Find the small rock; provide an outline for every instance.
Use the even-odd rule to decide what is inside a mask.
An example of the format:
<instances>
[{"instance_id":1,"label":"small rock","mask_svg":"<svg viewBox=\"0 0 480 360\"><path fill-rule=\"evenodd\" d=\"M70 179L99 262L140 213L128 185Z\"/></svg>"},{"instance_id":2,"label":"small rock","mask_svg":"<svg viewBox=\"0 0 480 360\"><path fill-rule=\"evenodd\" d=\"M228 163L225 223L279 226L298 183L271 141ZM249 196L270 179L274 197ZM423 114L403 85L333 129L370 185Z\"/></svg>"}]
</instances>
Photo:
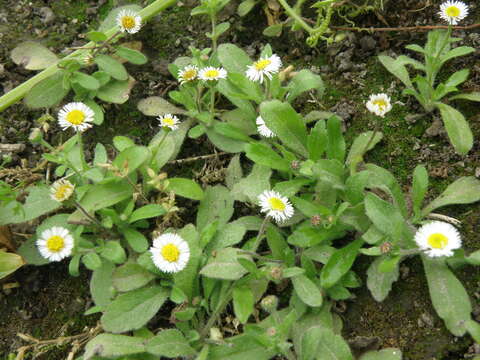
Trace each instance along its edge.
<instances>
[{"instance_id":1,"label":"small rock","mask_svg":"<svg viewBox=\"0 0 480 360\"><path fill-rule=\"evenodd\" d=\"M363 51L370 51L376 48L376 40L371 36L366 35L359 40L359 43Z\"/></svg>"},{"instance_id":2,"label":"small rock","mask_svg":"<svg viewBox=\"0 0 480 360\"><path fill-rule=\"evenodd\" d=\"M422 313L419 320L425 325L429 327L434 327L434 320L432 316L430 314L426 313Z\"/></svg>"},{"instance_id":3,"label":"small rock","mask_svg":"<svg viewBox=\"0 0 480 360\"><path fill-rule=\"evenodd\" d=\"M39 13L41 17L41 22L44 24L48 24L54 21L56 17L53 11L48 7L42 7L39 9Z\"/></svg>"}]
</instances>

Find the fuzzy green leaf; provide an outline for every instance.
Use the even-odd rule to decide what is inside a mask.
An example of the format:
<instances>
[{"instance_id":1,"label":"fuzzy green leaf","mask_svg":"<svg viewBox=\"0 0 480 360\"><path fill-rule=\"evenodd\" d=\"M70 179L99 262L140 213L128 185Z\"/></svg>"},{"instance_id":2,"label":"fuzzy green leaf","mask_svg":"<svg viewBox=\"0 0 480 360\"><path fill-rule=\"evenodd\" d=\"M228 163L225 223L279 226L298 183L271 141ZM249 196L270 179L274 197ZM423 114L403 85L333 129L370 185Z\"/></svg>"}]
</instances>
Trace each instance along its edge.
<instances>
[{"instance_id":1,"label":"fuzzy green leaf","mask_svg":"<svg viewBox=\"0 0 480 360\"><path fill-rule=\"evenodd\" d=\"M466 333L465 322L471 319L472 306L468 295L463 285L455 276L448 267L443 258L434 259L423 256L422 257L432 303L439 317L443 319L447 328L450 332L456 336L462 336Z\"/></svg>"},{"instance_id":2,"label":"fuzzy green leaf","mask_svg":"<svg viewBox=\"0 0 480 360\"><path fill-rule=\"evenodd\" d=\"M252 291L249 287L244 285L245 286L238 286L234 288L233 293L233 301L234 311L235 315L239 321L243 324L247 322L254 309L254 305L255 301L254 296Z\"/></svg>"},{"instance_id":3,"label":"fuzzy green leaf","mask_svg":"<svg viewBox=\"0 0 480 360\"><path fill-rule=\"evenodd\" d=\"M64 88L63 83L64 71L58 71L53 75L42 80L33 86L27 93L24 100L26 106L32 109L49 108L54 106L61 102L63 98L67 95L70 89L69 81L67 88Z\"/></svg>"},{"instance_id":4,"label":"fuzzy green leaf","mask_svg":"<svg viewBox=\"0 0 480 360\"><path fill-rule=\"evenodd\" d=\"M98 65L99 69L105 72L114 78L120 81L124 81L128 80L129 76L125 68L121 63L110 56L103 54L98 54L94 59L95 63Z\"/></svg>"},{"instance_id":5,"label":"fuzzy green leaf","mask_svg":"<svg viewBox=\"0 0 480 360\"><path fill-rule=\"evenodd\" d=\"M150 273L143 268L139 265L134 263L127 263L115 269L112 278L113 284L116 289L121 292L126 292L140 288L144 286L150 282L154 277L154 275Z\"/></svg>"},{"instance_id":6,"label":"fuzzy green leaf","mask_svg":"<svg viewBox=\"0 0 480 360\"><path fill-rule=\"evenodd\" d=\"M469 204L480 200L480 181L472 176L467 177L463 177L457 180L448 186L446 190L435 199L422 210L422 215L425 216L432 212L436 209L445 206L455 204Z\"/></svg>"},{"instance_id":7,"label":"fuzzy green leaf","mask_svg":"<svg viewBox=\"0 0 480 360\"><path fill-rule=\"evenodd\" d=\"M137 354L145 352L144 338L121 335L107 334L103 333L90 340L86 346L85 350L84 359L90 359L97 358L97 356L112 358L116 358L122 356Z\"/></svg>"},{"instance_id":8,"label":"fuzzy green leaf","mask_svg":"<svg viewBox=\"0 0 480 360\"><path fill-rule=\"evenodd\" d=\"M359 250L363 243L363 239L359 238L352 242L348 245L334 252L328 261L324 268L322 268L320 275L321 283L322 287L327 288L331 287L337 283L341 278L344 275L349 271L353 264L355 260Z\"/></svg>"},{"instance_id":9,"label":"fuzzy green leaf","mask_svg":"<svg viewBox=\"0 0 480 360\"><path fill-rule=\"evenodd\" d=\"M107 306L105 311L101 319L102 326L107 331L115 333L119 333L138 329L145 325L158 311L168 296L169 290L158 286L152 286L145 288L137 289L119 296Z\"/></svg>"},{"instance_id":10,"label":"fuzzy green leaf","mask_svg":"<svg viewBox=\"0 0 480 360\"><path fill-rule=\"evenodd\" d=\"M399 262L395 262L395 266L393 271L387 272L382 272L379 268L380 264L384 261L384 257L378 257L371 263L367 271L367 286L371 293L373 297L376 301L381 302L387 297L391 289L393 283L398 280L399 272Z\"/></svg>"},{"instance_id":11,"label":"fuzzy green leaf","mask_svg":"<svg viewBox=\"0 0 480 360\"><path fill-rule=\"evenodd\" d=\"M449 138L457 153L464 155L470 151L473 145L473 135L468 123L462 113L447 104L438 103L436 104L439 109Z\"/></svg>"},{"instance_id":12,"label":"fuzzy green leaf","mask_svg":"<svg viewBox=\"0 0 480 360\"><path fill-rule=\"evenodd\" d=\"M31 41L26 41L17 46L11 53L11 58L15 64L22 65L25 69L30 70L41 70L46 68L54 64L58 61L58 57L51 51L42 45L38 43Z\"/></svg>"},{"instance_id":13,"label":"fuzzy green leaf","mask_svg":"<svg viewBox=\"0 0 480 360\"><path fill-rule=\"evenodd\" d=\"M304 275L299 275L292 277L292 282L296 293L303 302L308 305L312 307L319 307L322 305L323 301L322 293L318 287L314 282Z\"/></svg>"},{"instance_id":14,"label":"fuzzy green leaf","mask_svg":"<svg viewBox=\"0 0 480 360\"><path fill-rule=\"evenodd\" d=\"M187 198L195 200L201 200L204 196L202 188L194 181L190 179L182 178L168 178L168 185L167 190L173 191L177 195Z\"/></svg>"},{"instance_id":15,"label":"fuzzy green leaf","mask_svg":"<svg viewBox=\"0 0 480 360\"><path fill-rule=\"evenodd\" d=\"M160 332L147 343L146 348L148 353L158 356L164 356L170 358L185 357L195 355L195 351L188 343L184 336L179 330L175 329L168 329Z\"/></svg>"},{"instance_id":16,"label":"fuzzy green leaf","mask_svg":"<svg viewBox=\"0 0 480 360\"><path fill-rule=\"evenodd\" d=\"M13 253L8 253L4 251L0 250L0 279L1 279L7 276L15 271L23 265L25 264L21 256L18 255Z\"/></svg>"}]
</instances>

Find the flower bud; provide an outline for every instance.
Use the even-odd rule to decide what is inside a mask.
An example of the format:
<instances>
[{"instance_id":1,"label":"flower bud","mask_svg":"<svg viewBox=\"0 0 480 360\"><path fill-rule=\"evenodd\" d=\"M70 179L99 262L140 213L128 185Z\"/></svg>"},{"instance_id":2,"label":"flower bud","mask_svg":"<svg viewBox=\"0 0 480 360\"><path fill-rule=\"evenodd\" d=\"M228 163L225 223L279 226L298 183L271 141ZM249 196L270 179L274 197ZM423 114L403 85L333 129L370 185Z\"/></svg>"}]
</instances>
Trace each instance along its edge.
<instances>
[{"instance_id":1,"label":"flower bud","mask_svg":"<svg viewBox=\"0 0 480 360\"><path fill-rule=\"evenodd\" d=\"M270 275L273 280L282 280L283 276L283 271L282 267L278 266L275 266L271 267L269 275Z\"/></svg>"},{"instance_id":2,"label":"flower bud","mask_svg":"<svg viewBox=\"0 0 480 360\"><path fill-rule=\"evenodd\" d=\"M392 244L389 242L385 242L380 245L380 250L382 254L385 254L391 251L392 247Z\"/></svg>"},{"instance_id":3,"label":"flower bud","mask_svg":"<svg viewBox=\"0 0 480 360\"><path fill-rule=\"evenodd\" d=\"M311 217L310 222L311 220L311 225L316 226L320 225L321 224L321 220L322 220L320 216L321 215L315 215Z\"/></svg>"},{"instance_id":4,"label":"flower bud","mask_svg":"<svg viewBox=\"0 0 480 360\"><path fill-rule=\"evenodd\" d=\"M278 306L278 298L274 295L268 295L261 300L261 306L263 310L269 313L270 313L276 310Z\"/></svg>"},{"instance_id":5,"label":"flower bud","mask_svg":"<svg viewBox=\"0 0 480 360\"><path fill-rule=\"evenodd\" d=\"M275 327L269 327L266 331L267 335L271 337L275 336L277 333L277 331Z\"/></svg>"},{"instance_id":6,"label":"flower bud","mask_svg":"<svg viewBox=\"0 0 480 360\"><path fill-rule=\"evenodd\" d=\"M38 128L33 128L29 136L29 141L35 144L36 143L40 143L43 138L43 136L42 131Z\"/></svg>"}]
</instances>

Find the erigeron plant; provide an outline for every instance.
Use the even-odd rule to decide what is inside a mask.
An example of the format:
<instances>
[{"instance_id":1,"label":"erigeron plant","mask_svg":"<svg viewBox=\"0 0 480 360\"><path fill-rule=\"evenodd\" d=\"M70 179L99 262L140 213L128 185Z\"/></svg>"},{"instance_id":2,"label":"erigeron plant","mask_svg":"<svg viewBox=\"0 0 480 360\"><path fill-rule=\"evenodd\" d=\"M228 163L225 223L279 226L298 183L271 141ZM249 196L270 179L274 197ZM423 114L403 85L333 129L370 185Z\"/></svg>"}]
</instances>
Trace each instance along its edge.
<instances>
[{"instance_id":1,"label":"erigeron plant","mask_svg":"<svg viewBox=\"0 0 480 360\"><path fill-rule=\"evenodd\" d=\"M445 82L438 82L437 77L444 65L451 59L473 53L475 49L471 47L463 46L451 48L453 44L461 39L452 37L452 27L468 15L468 6L460 1L447 1L440 6L439 16L448 23L448 30L434 30L429 32L427 42L424 47L414 44L405 46L407 49L417 52L424 58L423 63L403 54L395 59L385 55L380 55L379 59L388 71L397 77L406 87L402 94L414 96L428 114L438 109L442 119L450 141L458 154L465 155L470 151L473 145L473 135L463 114L452 106L442 101L448 95L448 101L461 100L480 101L480 92L462 93L451 96L449 94L459 92L458 86L467 80L470 71L466 69L455 71ZM412 78L407 69L407 64L424 75L417 74Z\"/></svg>"}]
</instances>

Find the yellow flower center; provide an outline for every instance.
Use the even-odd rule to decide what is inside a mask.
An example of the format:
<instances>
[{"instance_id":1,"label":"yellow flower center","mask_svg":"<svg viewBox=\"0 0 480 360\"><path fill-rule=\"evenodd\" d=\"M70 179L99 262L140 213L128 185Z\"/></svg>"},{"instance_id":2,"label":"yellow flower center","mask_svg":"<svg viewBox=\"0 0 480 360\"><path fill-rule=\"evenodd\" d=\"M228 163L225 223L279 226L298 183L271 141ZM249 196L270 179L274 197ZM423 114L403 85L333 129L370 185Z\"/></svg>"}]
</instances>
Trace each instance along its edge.
<instances>
[{"instance_id":1,"label":"yellow flower center","mask_svg":"<svg viewBox=\"0 0 480 360\"><path fill-rule=\"evenodd\" d=\"M388 105L386 101L383 99L378 99L374 101L373 100L373 104L379 107L381 109L379 110L384 110L387 106Z\"/></svg>"},{"instance_id":2,"label":"yellow flower center","mask_svg":"<svg viewBox=\"0 0 480 360\"><path fill-rule=\"evenodd\" d=\"M175 124L175 123L174 119L167 117L168 118L163 118L163 124L167 126L174 126Z\"/></svg>"},{"instance_id":3,"label":"yellow flower center","mask_svg":"<svg viewBox=\"0 0 480 360\"><path fill-rule=\"evenodd\" d=\"M79 125L83 123L86 117L83 111L79 110L72 110L67 114L66 119L69 122L74 125Z\"/></svg>"},{"instance_id":4,"label":"yellow flower center","mask_svg":"<svg viewBox=\"0 0 480 360\"><path fill-rule=\"evenodd\" d=\"M445 11L447 16L452 17L457 17L459 16L461 11L460 10L458 7L454 6L449 6Z\"/></svg>"},{"instance_id":5,"label":"yellow flower center","mask_svg":"<svg viewBox=\"0 0 480 360\"><path fill-rule=\"evenodd\" d=\"M134 17L130 16L123 16L121 20L122 26L126 29L131 29L135 27L135 21Z\"/></svg>"},{"instance_id":6,"label":"yellow flower center","mask_svg":"<svg viewBox=\"0 0 480 360\"><path fill-rule=\"evenodd\" d=\"M170 263L175 262L179 259L180 253L180 252L177 246L171 243L164 245L161 250L161 254L164 259Z\"/></svg>"},{"instance_id":7,"label":"yellow flower center","mask_svg":"<svg viewBox=\"0 0 480 360\"><path fill-rule=\"evenodd\" d=\"M205 77L208 78L214 79L218 77L219 75L219 71L215 69L212 69L205 72Z\"/></svg>"},{"instance_id":8,"label":"yellow flower center","mask_svg":"<svg viewBox=\"0 0 480 360\"><path fill-rule=\"evenodd\" d=\"M53 235L47 240L46 245L48 249L52 252L57 252L61 251L64 247L64 240L61 236L55 235Z\"/></svg>"},{"instance_id":9,"label":"yellow flower center","mask_svg":"<svg viewBox=\"0 0 480 360\"><path fill-rule=\"evenodd\" d=\"M63 184L65 185L60 185L57 189L55 193L55 197L57 200L61 200L65 198L66 197L68 192L72 189L71 185L67 184Z\"/></svg>"},{"instance_id":10,"label":"yellow flower center","mask_svg":"<svg viewBox=\"0 0 480 360\"><path fill-rule=\"evenodd\" d=\"M281 199L273 197L268 200L270 205L271 209L277 211L284 211L286 207L284 202Z\"/></svg>"},{"instance_id":11,"label":"yellow flower center","mask_svg":"<svg viewBox=\"0 0 480 360\"><path fill-rule=\"evenodd\" d=\"M193 80L197 75L197 71L195 69L185 70L182 76L184 80L189 81Z\"/></svg>"},{"instance_id":12,"label":"yellow flower center","mask_svg":"<svg viewBox=\"0 0 480 360\"><path fill-rule=\"evenodd\" d=\"M448 238L444 235L440 233L433 233L435 234L431 234L428 238L427 241L430 246L435 249L442 249L446 247L448 243Z\"/></svg>"},{"instance_id":13,"label":"yellow flower center","mask_svg":"<svg viewBox=\"0 0 480 360\"><path fill-rule=\"evenodd\" d=\"M256 70L260 71L265 69L267 66L271 64L271 60L267 59L263 59L258 61L254 64Z\"/></svg>"}]
</instances>

